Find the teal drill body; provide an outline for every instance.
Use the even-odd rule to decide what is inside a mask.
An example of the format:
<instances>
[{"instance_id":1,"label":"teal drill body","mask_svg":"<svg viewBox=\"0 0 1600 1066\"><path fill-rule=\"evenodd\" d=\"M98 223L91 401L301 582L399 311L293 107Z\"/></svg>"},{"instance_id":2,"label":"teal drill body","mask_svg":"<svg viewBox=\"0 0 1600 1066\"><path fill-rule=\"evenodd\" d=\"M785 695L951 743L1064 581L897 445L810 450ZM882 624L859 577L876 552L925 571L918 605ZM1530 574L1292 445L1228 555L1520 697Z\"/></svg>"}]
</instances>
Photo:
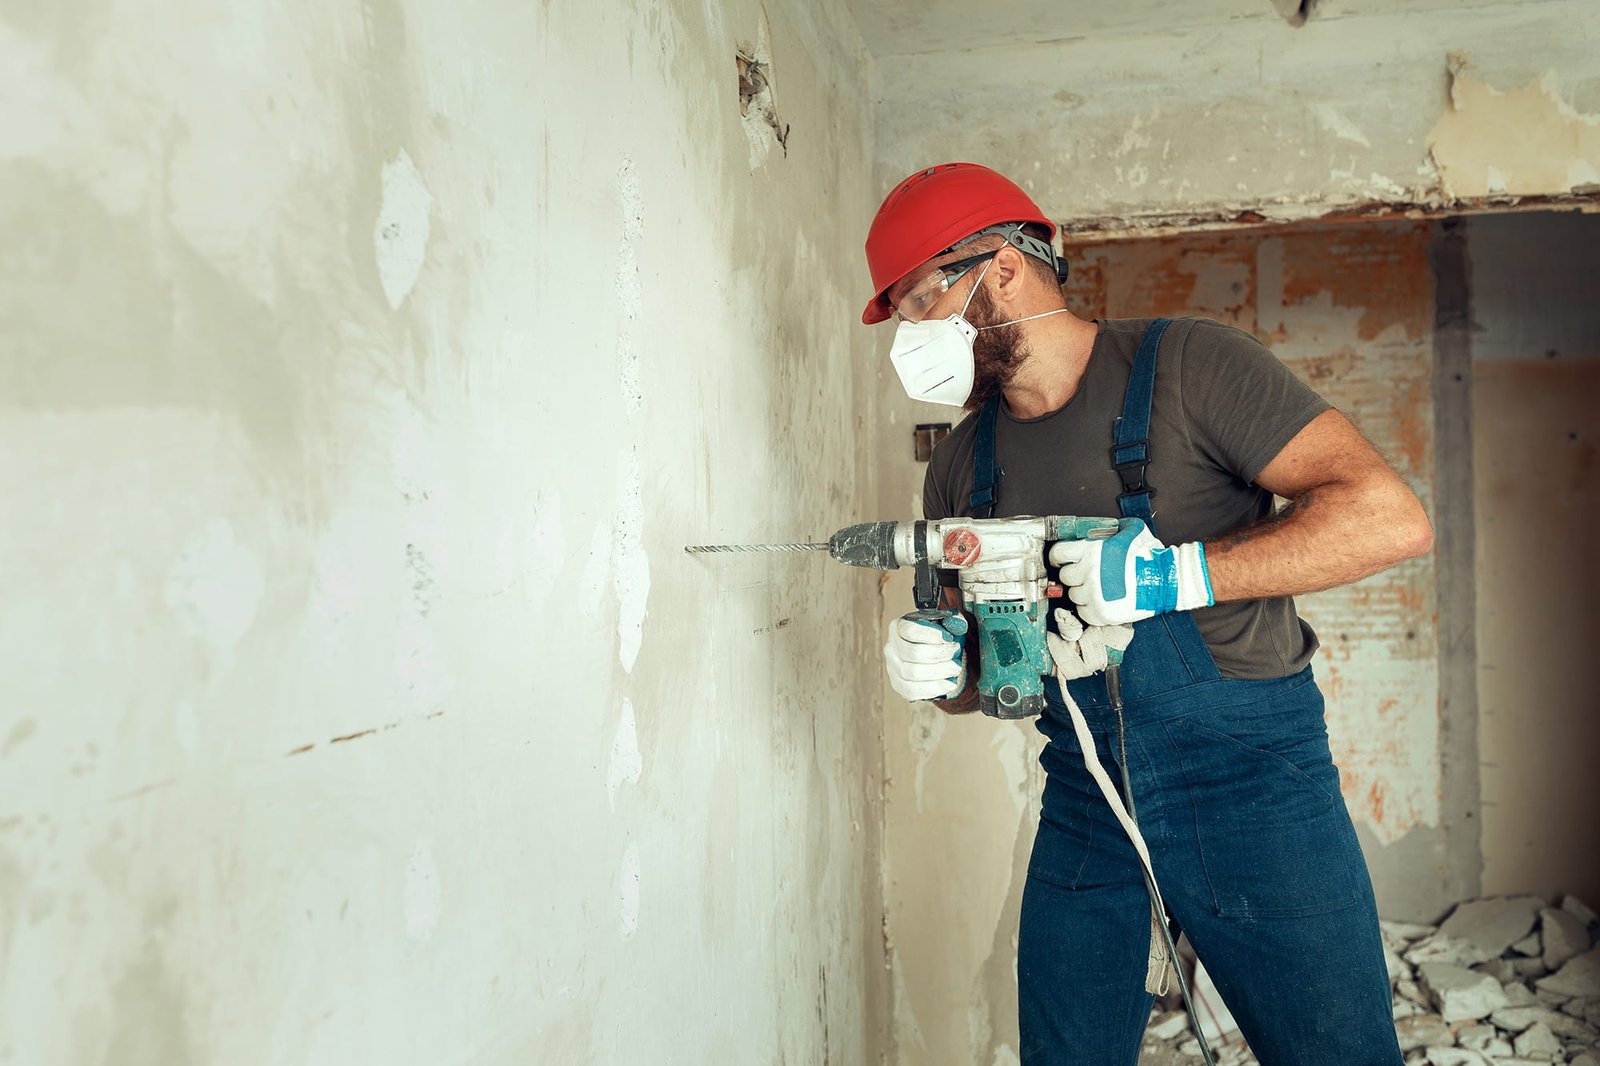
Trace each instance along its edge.
<instances>
[{"instance_id":1,"label":"teal drill body","mask_svg":"<svg viewBox=\"0 0 1600 1066\"><path fill-rule=\"evenodd\" d=\"M983 713L1000 718L1024 718L1044 711L1043 677L1053 670L1046 635L1050 599L1062 592L1050 579L1045 552L1054 541L1105 538L1117 532L1116 519L1056 516L991 519L954 518L932 521L863 523L840 530L829 539L829 555L848 564L886 570L913 567L918 620L944 628L958 640L969 629L964 616L941 606L937 570L955 570L965 610L977 625L979 703Z\"/></svg>"}]
</instances>

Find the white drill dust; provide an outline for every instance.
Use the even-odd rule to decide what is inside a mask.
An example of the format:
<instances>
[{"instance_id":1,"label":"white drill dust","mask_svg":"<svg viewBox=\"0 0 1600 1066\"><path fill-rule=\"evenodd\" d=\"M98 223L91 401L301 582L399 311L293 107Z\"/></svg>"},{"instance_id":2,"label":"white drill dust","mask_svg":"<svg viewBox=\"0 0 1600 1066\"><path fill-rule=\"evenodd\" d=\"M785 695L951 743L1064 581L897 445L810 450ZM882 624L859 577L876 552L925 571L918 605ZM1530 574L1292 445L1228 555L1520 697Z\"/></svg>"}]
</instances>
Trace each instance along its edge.
<instances>
[{"instance_id":1,"label":"white drill dust","mask_svg":"<svg viewBox=\"0 0 1600 1066\"><path fill-rule=\"evenodd\" d=\"M172 568L165 587L165 602L173 609L190 634L210 645L218 653L229 653L253 623L265 589L262 571L256 556L236 538L232 525L226 519L215 518L189 539Z\"/></svg>"},{"instance_id":2,"label":"white drill dust","mask_svg":"<svg viewBox=\"0 0 1600 1066\"><path fill-rule=\"evenodd\" d=\"M624 853L618 879L619 901L619 929L624 939L629 938L637 932L639 921L641 884L639 848L636 842L628 845Z\"/></svg>"},{"instance_id":3,"label":"white drill dust","mask_svg":"<svg viewBox=\"0 0 1600 1066\"><path fill-rule=\"evenodd\" d=\"M637 784L642 774L642 757L638 745L635 710L630 698L623 696L621 717L613 743L608 767L607 780L608 797L614 805L617 790L625 783Z\"/></svg>"},{"instance_id":4,"label":"white drill dust","mask_svg":"<svg viewBox=\"0 0 1600 1066\"><path fill-rule=\"evenodd\" d=\"M650 585L649 559L643 545L644 513L640 470L636 452L630 451L624 456L619 479L619 502L614 534L614 553L613 588L618 602L619 614L618 622L619 656L624 672L632 672L642 644L642 634Z\"/></svg>"},{"instance_id":5,"label":"white drill dust","mask_svg":"<svg viewBox=\"0 0 1600 1066\"><path fill-rule=\"evenodd\" d=\"M414 288L424 262L430 227L431 196L420 173L405 150L401 149L397 158L382 167L382 200L374 231L376 264L384 293L392 309L398 309Z\"/></svg>"},{"instance_id":6,"label":"white drill dust","mask_svg":"<svg viewBox=\"0 0 1600 1066\"><path fill-rule=\"evenodd\" d=\"M620 308L618 340L618 382L626 410L630 415L637 414L643 406L643 393L640 381L640 354L637 341L637 326L642 310L642 286L636 247L643 237L643 196L641 180L631 160L625 159L619 172L617 185L622 214L622 237L617 258L617 274L615 284Z\"/></svg>"}]
</instances>

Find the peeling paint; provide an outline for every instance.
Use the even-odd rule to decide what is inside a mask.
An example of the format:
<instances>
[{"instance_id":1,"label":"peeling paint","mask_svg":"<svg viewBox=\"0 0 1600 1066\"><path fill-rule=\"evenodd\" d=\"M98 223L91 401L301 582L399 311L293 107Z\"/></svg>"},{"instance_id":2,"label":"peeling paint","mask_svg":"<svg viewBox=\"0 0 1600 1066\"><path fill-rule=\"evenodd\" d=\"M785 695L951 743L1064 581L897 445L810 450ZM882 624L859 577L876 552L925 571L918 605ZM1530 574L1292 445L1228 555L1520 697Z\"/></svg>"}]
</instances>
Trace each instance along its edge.
<instances>
[{"instance_id":1,"label":"peeling paint","mask_svg":"<svg viewBox=\"0 0 1600 1066\"><path fill-rule=\"evenodd\" d=\"M1453 199L1598 192L1596 175L1600 165L1600 115L1581 114L1560 94L1555 73L1550 71L1519 89L1503 91L1473 75L1468 57L1455 53L1449 58L1450 104L1427 135L1427 148L1446 194Z\"/></svg>"},{"instance_id":2,"label":"peeling paint","mask_svg":"<svg viewBox=\"0 0 1600 1066\"><path fill-rule=\"evenodd\" d=\"M1353 225L1311 225L1253 233L1230 231L1191 234L1160 241L1114 241L1077 247L1068 302L1082 315L1205 314L1259 334L1305 380L1353 419L1429 505L1434 475L1432 383L1434 295L1426 223L1396 221ZM1386 843L1439 822L1437 639L1431 558L1425 557L1350 587L1300 598L1301 609L1323 641L1314 665L1328 698L1330 730L1351 811Z\"/></svg>"}]
</instances>

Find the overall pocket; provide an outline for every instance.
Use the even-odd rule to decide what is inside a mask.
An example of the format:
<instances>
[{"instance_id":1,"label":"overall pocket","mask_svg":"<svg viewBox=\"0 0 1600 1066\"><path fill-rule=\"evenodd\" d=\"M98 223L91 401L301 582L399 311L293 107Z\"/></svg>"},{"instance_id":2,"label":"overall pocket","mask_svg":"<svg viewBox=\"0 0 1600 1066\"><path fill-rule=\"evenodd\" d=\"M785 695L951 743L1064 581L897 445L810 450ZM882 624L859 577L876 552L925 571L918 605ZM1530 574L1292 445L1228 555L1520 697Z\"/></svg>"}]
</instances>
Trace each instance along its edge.
<instances>
[{"instance_id":1,"label":"overall pocket","mask_svg":"<svg viewBox=\"0 0 1600 1066\"><path fill-rule=\"evenodd\" d=\"M1265 682L1227 682L1228 695L1245 699L1219 703L1166 724L1169 738L1177 752L1193 806L1198 850L1216 914L1232 918L1296 917L1331 912L1353 904L1371 889L1363 857L1339 788L1339 776L1329 751L1321 695L1307 674L1303 683Z\"/></svg>"}]
</instances>

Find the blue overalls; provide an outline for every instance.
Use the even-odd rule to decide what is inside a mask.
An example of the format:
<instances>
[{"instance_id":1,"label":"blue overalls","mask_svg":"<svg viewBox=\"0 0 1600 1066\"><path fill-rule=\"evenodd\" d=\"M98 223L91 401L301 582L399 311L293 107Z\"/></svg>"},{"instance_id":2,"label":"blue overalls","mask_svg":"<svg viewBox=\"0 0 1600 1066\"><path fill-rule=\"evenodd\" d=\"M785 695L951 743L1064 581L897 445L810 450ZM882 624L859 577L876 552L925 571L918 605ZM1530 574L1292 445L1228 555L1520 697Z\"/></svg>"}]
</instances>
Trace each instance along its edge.
<instances>
[{"instance_id":1,"label":"blue overalls","mask_svg":"<svg viewBox=\"0 0 1600 1066\"><path fill-rule=\"evenodd\" d=\"M1188 936L1262 1066L1401 1066L1373 890L1329 750L1322 697L1309 668L1275 680L1223 678L1190 614L1181 611L1138 622L1121 671L1128 768L1137 815L1168 908ZM1154 999L1143 987L1150 933L1149 901L1136 852L1088 773L1056 680L1049 677L1039 729L1051 739L1040 757L1048 779L1022 903L1017 966L1023 1066L1134 1066ZM1124 482L1121 513L1154 524L1144 475L1158 348L1168 320L1156 319L1141 339L1114 439L1114 458ZM1115 721L1102 675L1067 682L1113 780L1120 777ZM994 455L995 398L978 415L971 513L992 515L998 476Z\"/></svg>"}]
</instances>

